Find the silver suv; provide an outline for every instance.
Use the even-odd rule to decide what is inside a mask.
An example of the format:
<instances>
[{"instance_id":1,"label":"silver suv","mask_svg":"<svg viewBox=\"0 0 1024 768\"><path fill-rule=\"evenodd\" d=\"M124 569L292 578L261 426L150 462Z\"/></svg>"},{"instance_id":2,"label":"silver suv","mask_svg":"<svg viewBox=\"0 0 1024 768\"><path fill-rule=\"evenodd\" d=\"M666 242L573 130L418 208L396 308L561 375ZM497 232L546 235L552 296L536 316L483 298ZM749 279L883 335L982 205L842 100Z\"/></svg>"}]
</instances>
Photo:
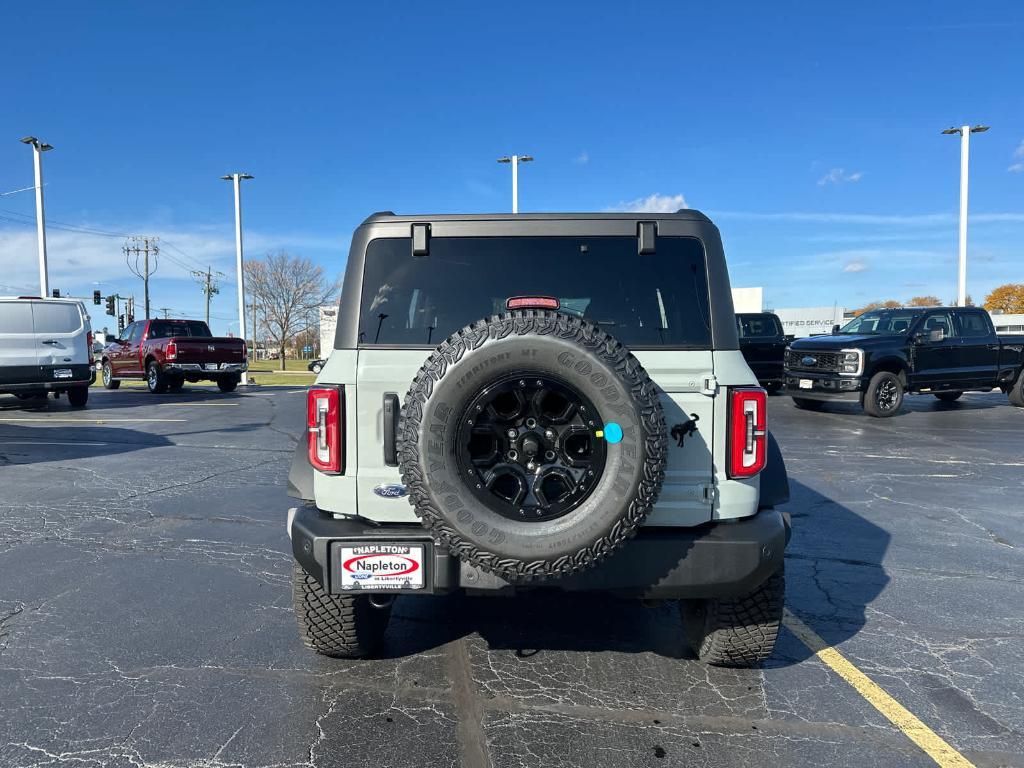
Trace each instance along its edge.
<instances>
[{"instance_id":1,"label":"silver suv","mask_svg":"<svg viewBox=\"0 0 1024 768\"><path fill-rule=\"evenodd\" d=\"M491 595L535 588L606 592L629 598L679 600L692 650L707 663L749 667L772 653L783 609L783 552L789 537L789 518L774 507L789 498L785 467L766 426L766 396L739 351L729 280L718 230L703 214L688 209L667 215L592 214L371 216L355 232L345 277L334 348L307 399L307 438L295 452L288 492L305 503L289 511L288 526L295 557L294 602L301 635L311 649L330 656L365 656L380 648L395 597L464 591Z\"/></svg>"}]
</instances>

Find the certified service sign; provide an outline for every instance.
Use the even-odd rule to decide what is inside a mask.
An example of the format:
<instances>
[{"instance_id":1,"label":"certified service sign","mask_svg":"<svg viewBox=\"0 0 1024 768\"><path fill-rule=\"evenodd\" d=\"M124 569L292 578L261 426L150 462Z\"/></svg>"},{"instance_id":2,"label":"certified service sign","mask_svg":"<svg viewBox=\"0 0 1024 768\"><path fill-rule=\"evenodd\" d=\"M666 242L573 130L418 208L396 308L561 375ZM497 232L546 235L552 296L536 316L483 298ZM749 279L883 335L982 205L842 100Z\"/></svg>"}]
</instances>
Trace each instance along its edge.
<instances>
[{"instance_id":1,"label":"certified service sign","mask_svg":"<svg viewBox=\"0 0 1024 768\"><path fill-rule=\"evenodd\" d=\"M415 545L374 544L354 547L342 547L340 551L341 589L346 590L394 590L423 588L423 547Z\"/></svg>"}]
</instances>

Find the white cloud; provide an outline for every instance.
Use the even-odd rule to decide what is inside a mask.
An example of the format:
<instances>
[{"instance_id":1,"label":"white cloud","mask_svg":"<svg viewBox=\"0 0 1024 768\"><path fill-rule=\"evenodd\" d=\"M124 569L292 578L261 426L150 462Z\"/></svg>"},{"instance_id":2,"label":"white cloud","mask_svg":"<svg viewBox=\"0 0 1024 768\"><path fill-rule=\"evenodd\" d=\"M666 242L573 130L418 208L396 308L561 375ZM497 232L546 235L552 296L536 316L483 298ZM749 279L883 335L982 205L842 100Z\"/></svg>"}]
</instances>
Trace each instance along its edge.
<instances>
[{"instance_id":1,"label":"white cloud","mask_svg":"<svg viewBox=\"0 0 1024 768\"><path fill-rule=\"evenodd\" d=\"M829 184L856 183L863 177L863 172L859 171L847 174L843 168L832 168L817 182L819 186L824 186Z\"/></svg>"},{"instance_id":2,"label":"white cloud","mask_svg":"<svg viewBox=\"0 0 1024 768\"><path fill-rule=\"evenodd\" d=\"M1018 161L1009 166L1008 171L1013 172L1024 172L1024 140L1022 140L1019 146L1015 150L1013 154L1013 158Z\"/></svg>"},{"instance_id":3,"label":"white cloud","mask_svg":"<svg viewBox=\"0 0 1024 768\"><path fill-rule=\"evenodd\" d=\"M867 265L863 260L855 259L845 264L842 271L845 273L857 273L865 271L868 269Z\"/></svg>"},{"instance_id":4,"label":"white cloud","mask_svg":"<svg viewBox=\"0 0 1024 768\"><path fill-rule=\"evenodd\" d=\"M609 211L644 213L673 213L688 206L682 194L670 195L662 195L658 192L643 198L639 198L629 201L621 201L616 205L605 209Z\"/></svg>"},{"instance_id":5,"label":"white cloud","mask_svg":"<svg viewBox=\"0 0 1024 768\"><path fill-rule=\"evenodd\" d=\"M572 161L578 165L585 165L589 163L589 156L588 151L584 150Z\"/></svg>"},{"instance_id":6,"label":"white cloud","mask_svg":"<svg viewBox=\"0 0 1024 768\"><path fill-rule=\"evenodd\" d=\"M886 225L903 226L934 226L954 223L959 219L955 213L937 213L904 215L896 214L819 213L815 212L759 212L737 211L704 211L713 218L759 221L775 221L838 224L860 224L872 226ZM1024 213L972 213L970 217L971 223L987 223L1002 222L1017 223L1024 222Z\"/></svg>"}]
</instances>

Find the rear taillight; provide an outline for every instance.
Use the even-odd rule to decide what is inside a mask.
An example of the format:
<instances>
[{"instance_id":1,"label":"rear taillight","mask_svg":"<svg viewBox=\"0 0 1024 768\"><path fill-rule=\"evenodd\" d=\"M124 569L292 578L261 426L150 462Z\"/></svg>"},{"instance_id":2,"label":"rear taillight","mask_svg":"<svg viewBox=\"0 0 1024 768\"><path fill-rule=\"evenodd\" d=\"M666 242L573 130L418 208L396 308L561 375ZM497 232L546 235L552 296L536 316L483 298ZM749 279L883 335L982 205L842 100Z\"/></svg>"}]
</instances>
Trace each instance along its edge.
<instances>
[{"instance_id":1,"label":"rear taillight","mask_svg":"<svg viewBox=\"0 0 1024 768\"><path fill-rule=\"evenodd\" d=\"M343 407L340 390L336 388L314 388L307 391L307 433L309 462L314 468L324 472L343 473L344 463L342 437Z\"/></svg>"},{"instance_id":2,"label":"rear taillight","mask_svg":"<svg viewBox=\"0 0 1024 768\"><path fill-rule=\"evenodd\" d=\"M171 360L175 360L177 356L177 349L175 341L172 340L167 342L165 349L165 358Z\"/></svg>"},{"instance_id":3,"label":"rear taillight","mask_svg":"<svg viewBox=\"0 0 1024 768\"><path fill-rule=\"evenodd\" d=\"M94 344L94 340L93 333L89 331L86 338L87 342L88 352L88 360L90 365L94 364L94 352L93 348Z\"/></svg>"},{"instance_id":4,"label":"rear taillight","mask_svg":"<svg viewBox=\"0 0 1024 768\"><path fill-rule=\"evenodd\" d=\"M758 388L737 388L730 390L729 400L728 453L728 475L732 478L748 478L757 474L765 467L767 453L766 390Z\"/></svg>"}]
</instances>

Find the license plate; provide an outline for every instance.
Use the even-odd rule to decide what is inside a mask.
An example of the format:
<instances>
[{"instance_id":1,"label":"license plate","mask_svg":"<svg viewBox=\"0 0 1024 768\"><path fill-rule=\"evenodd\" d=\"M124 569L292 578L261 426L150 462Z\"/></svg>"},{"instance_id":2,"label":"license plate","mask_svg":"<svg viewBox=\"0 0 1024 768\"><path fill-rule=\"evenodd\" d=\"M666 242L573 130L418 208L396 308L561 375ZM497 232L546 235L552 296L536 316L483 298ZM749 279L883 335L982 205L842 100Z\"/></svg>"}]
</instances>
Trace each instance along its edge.
<instances>
[{"instance_id":1,"label":"license plate","mask_svg":"<svg viewBox=\"0 0 1024 768\"><path fill-rule=\"evenodd\" d=\"M54 369L53 374L54 378L61 379L68 379L72 378L72 369Z\"/></svg>"},{"instance_id":2,"label":"license plate","mask_svg":"<svg viewBox=\"0 0 1024 768\"><path fill-rule=\"evenodd\" d=\"M424 585L423 546L376 544L340 548L341 590L383 590L422 589Z\"/></svg>"},{"instance_id":3,"label":"license plate","mask_svg":"<svg viewBox=\"0 0 1024 768\"><path fill-rule=\"evenodd\" d=\"M799 388L808 390L813 389L813 381L806 379L799 379Z\"/></svg>"},{"instance_id":4,"label":"license plate","mask_svg":"<svg viewBox=\"0 0 1024 768\"><path fill-rule=\"evenodd\" d=\"M205 369L208 370L217 370L219 366L218 365L217 363L209 363L205 364Z\"/></svg>"}]
</instances>

